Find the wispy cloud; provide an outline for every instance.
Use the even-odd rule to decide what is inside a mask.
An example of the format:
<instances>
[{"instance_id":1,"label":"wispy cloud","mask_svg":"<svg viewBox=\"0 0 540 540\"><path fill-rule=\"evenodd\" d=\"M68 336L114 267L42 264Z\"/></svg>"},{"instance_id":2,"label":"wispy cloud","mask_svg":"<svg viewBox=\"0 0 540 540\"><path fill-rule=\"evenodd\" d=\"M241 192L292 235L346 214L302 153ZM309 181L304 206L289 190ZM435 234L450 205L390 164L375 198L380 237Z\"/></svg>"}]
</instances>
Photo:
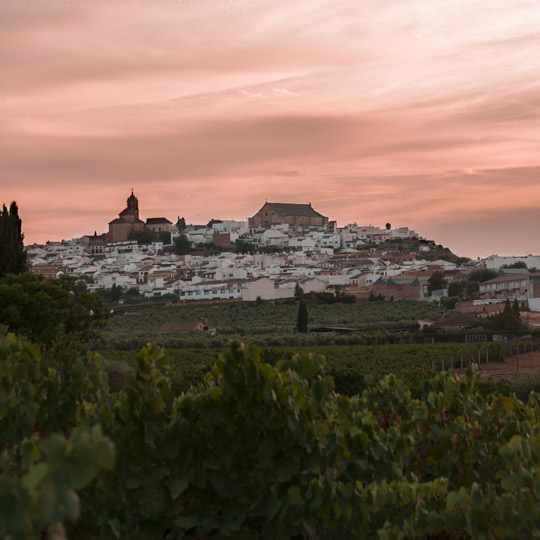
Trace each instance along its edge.
<instances>
[{"instance_id":1,"label":"wispy cloud","mask_svg":"<svg viewBox=\"0 0 540 540\"><path fill-rule=\"evenodd\" d=\"M537 2L506 0L495 3L484 0L364 0L298 0L159 1L79 1L51 0L42 3L0 2L1 131L0 184L5 201L18 200L28 240L37 241L103 230L120 209L131 186L137 189L144 215L184 215L189 222L223 216L243 218L255 212L265 199L310 202L337 221L405 224L469 254L516 249L534 251L538 245L529 231L538 229L540 219L531 210L539 196L540 87L537 83L540 7Z\"/></svg>"}]
</instances>

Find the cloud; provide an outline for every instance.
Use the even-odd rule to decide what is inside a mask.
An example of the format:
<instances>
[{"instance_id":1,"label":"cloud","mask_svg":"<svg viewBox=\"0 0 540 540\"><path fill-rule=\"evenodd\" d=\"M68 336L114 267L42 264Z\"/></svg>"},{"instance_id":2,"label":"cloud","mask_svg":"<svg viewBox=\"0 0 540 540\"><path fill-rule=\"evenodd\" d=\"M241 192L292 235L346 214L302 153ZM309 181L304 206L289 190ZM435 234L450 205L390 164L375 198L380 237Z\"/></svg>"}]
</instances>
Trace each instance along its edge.
<instances>
[{"instance_id":1,"label":"cloud","mask_svg":"<svg viewBox=\"0 0 540 540\"><path fill-rule=\"evenodd\" d=\"M0 181L4 198L18 200L29 241L100 231L121 210L131 186L140 194L148 215L185 215L188 220L225 216L245 217L254 213L265 199L312 203L324 214L342 221L402 223L440 236L458 248L476 237L479 251L489 244L488 239L464 233L463 222L475 231L487 231L483 224L490 223L493 241L506 242L509 248L532 242L530 234L519 234L521 208L528 227L540 225L530 210L531 201L538 200L540 87L537 83L540 5L526 1L443 0L329 1L240 0L208 2L164 0L157 3L114 0L73 1L53 0L33 5L22 2L0 2L0 63L3 75L0 114L3 118ZM500 226L490 216L500 215ZM507 231L516 233L511 243Z\"/></svg>"}]
</instances>

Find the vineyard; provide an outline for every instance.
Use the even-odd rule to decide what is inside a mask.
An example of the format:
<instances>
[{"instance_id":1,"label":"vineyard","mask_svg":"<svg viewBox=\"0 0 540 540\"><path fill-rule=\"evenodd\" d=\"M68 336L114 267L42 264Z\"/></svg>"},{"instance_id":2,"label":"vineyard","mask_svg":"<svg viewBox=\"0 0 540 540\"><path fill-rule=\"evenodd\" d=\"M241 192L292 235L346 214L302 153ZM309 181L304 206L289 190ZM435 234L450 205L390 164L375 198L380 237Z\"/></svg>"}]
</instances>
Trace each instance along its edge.
<instances>
[{"instance_id":1,"label":"vineyard","mask_svg":"<svg viewBox=\"0 0 540 540\"><path fill-rule=\"evenodd\" d=\"M357 397L337 395L322 356L307 353L272 365L263 361L257 349L235 342L217 358L210 375L195 389L176 395L171 385L169 357L155 346L139 352L121 391L111 395L100 357L90 355L64 375L51 368L36 349L9 336L0 342L0 425L3 443L0 458L0 537L6 539L161 539L260 538L271 539L442 538L535 538L540 528L540 401L534 393L526 404L511 396L480 396L474 371L462 377L441 374L423 382L419 396L413 399L408 388L391 374Z\"/></svg>"},{"instance_id":2,"label":"vineyard","mask_svg":"<svg viewBox=\"0 0 540 540\"><path fill-rule=\"evenodd\" d=\"M99 343L99 348L139 348L151 340L169 348L226 346L230 338L250 339L260 343L264 341L269 345L284 345L299 337L295 332L298 306L291 298L291 302L244 302L229 304L193 305L188 304L177 307L168 307L161 305L150 305L135 307L121 307L116 309ZM428 318L438 314L440 310L434 303L408 301L386 303L378 302L363 304L308 304L308 326L312 328L328 326L345 326L369 332L401 330L415 327L419 318ZM161 335L157 333L162 323L207 320L210 327L218 330L215 338L200 332L195 335ZM328 336L304 336L306 343L310 345L320 339L328 339Z\"/></svg>"},{"instance_id":3,"label":"vineyard","mask_svg":"<svg viewBox=\"0 0 540 540\"><path fill-rule=\"evenodd\" d=\"M495 343L486 344L443 343L439 344L415 345L340 346L262 347L261 354L264 361L274 365L281 360L287 360L296 354L314 353L324 356L329 371L337 382L337 390L348 395L362 391L365 386L365 381L371 382L391 373L399 374L412 368L427 368L433 371L444 369L467 367L472 363L503 362L505 359L503 345ZM212 350L197 348L170 349L168 353L171 361L171 375L175 389L187 391L191 385L200 383L224 349ZM135 351L122 351L108 350L102 352L105 359L113 365L123 364L134 365Z\"/></svg>"}]
</instances>

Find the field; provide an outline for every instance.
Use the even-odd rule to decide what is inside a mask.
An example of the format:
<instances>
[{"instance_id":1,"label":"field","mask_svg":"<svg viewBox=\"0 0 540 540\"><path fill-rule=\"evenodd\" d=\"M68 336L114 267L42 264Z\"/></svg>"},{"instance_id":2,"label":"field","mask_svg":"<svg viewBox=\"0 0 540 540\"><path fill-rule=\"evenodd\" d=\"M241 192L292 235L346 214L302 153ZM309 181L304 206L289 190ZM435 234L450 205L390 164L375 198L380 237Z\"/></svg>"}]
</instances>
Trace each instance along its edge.
<instances>
[{"instance_id":1,"label":"field","mask_svg":"<svg viewBox=\"0 0 540 540\"><path fill-rule=\"evenodd\" d=\"M472 362L485 362L488 357L490 362L505 362L504 351L501 345L496 343L486 344L445 343L424 345L382 345L372 346L356 345L348 346L264 347L261 351L263 360L272 364L289 359L295 354L305 354L312 353L322 355L326 358L327 371L335 378L337 391L349 395L359 392L365 387L366 383L370 384L389 373L401 374L412 369L421 377L421 371L431 372L432 368L436 371L450 369L452 360L456 369L460 368L462 357L465 366ZM205 374L210 371L221 349L212 350L201 348L186 348L182 349L170 349L171 369L175 390L184 392L192 385L201 382ZM102 352L109 366L134 365L135 351L106 350Z\"/></svg>"},{"instance_id":2,"label":"field","mask_svg":"<svg viewBox=\"0 0 540 540\"><path fill-rule=\"evenodd\" d=\"M478 361L478 351L485 362L487 345L456 343L412 344L386 344L387 338L400 335L393 333L413 328L419 318L429 318L439 313L439 307L434 304L409 301L385 303L378 302L363 304L308 304L309 327L344 327L357 329L353 334L318 333L298 334L295 329L298 305L292 302L266 302L202 305L186 305L179 307L157 305L120 308L111 318L110 324L94 347L102 352L112 373L125 371L127 365L132 365L137 351L148 342L154 342L165 347L169 353L175 390L184 391L200 382L213 365L219 353L227 346L231 338L260 346L264 360L273 364L296 354L313 353L325 356L328 372L334 377L337 391L350 395L362 391L368 384L391 372L399 374L411 369L429 372L443 368L460 367L462 358L466 364L472 360ZM210 328L216 328L215 337L203 332L159 335L157 331L163 323L174 321L196 321L207 319ZM491 362L504 360L504 351L500 345L490 344L488 356ZM422 373L417 371L417 378L422 378Z\"/></svg>"},{"instance_id":3,"label":"field","mask_svg":"<svg viewBox=\"0 0 540 540\"><path fill-rule=\"evenodd\" d=\"M132 307L121 307L115 310L108 327L97 344L97 348L126 349L138 349L149 341L155 342L168 348L191 347L225 347L229 339L234 338L259 344L279 346L292 343L299 345L331 344L342 341L338 336L298 335L295 330L298 305L292 302L261 302L203 305L186 305L179 307L168 307L161 305L151 305ZM378 302L363 304L308 304L309 328L333 326L348 327L367 332L408 330L416 325L418 319L433 317L439 313L440 308L434 304L425 302L402 301L387 303ZM197 321L207 319L209 327L217 329L215 337L202 333L158 335L157 331L163 323L175 321Z\"/></svg>"}]
</instances>

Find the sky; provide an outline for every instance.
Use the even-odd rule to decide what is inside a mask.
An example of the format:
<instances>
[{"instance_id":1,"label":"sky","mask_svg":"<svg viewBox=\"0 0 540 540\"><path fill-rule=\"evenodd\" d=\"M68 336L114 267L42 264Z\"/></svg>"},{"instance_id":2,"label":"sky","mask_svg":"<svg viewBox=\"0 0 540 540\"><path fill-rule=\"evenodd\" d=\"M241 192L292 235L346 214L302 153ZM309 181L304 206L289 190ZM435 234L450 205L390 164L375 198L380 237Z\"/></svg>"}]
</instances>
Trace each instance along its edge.
<instances>
[{"instance_id":1,"label":"sky","mask_svg":"<svg viewBox=\"0 0 540 540\"><path fill-rule=\"evenodd\" d=\"M103 232L123 208L133 187L142 217L184 217L188 223L204 223L211 219L247 219L266 202L307 203L339 224L406 226L463 256L540 254L540 1L531 0L0 0L0 204L17 200L27 244Z\"/></svg>"}]
</instances>

